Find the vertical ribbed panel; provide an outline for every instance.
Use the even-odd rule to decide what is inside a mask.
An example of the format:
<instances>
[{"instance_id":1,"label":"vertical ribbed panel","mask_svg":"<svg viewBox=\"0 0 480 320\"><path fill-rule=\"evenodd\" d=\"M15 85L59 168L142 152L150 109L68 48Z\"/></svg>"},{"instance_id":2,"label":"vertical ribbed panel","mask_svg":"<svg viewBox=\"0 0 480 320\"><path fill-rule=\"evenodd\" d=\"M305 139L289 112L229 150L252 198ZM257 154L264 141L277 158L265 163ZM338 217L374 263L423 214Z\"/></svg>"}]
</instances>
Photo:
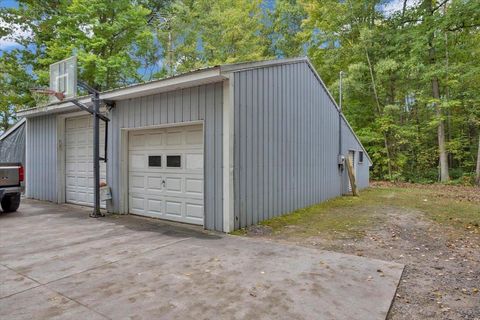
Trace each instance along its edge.
<instances>
[{"instance_id":1,"label":"vertical ribbed panel","mask_svg":"<svg viewBox=\"0 0 480 320\"><path fill-rule=\"evenodd\" d=\"M56 115L50 115L48 116L40 116L27 119L27 128L26 132L27 136L26 153L26 196L29 198L57 202L57 184L56 180L57 176L57 120Z\"/></svg>"},{"instance_id":2,"label":"vertical ribbed panel","mask_svg":"<svg viewBox=\"0 0 480 320\"><path fill-rule=\"evenodd\" d=\"M338 144L338 112L325 89L305 62L295 63L236 72L234 96L235 112L234 144L235 228L240 228L317 203L342 194L345 186L346 173L340 174L337 166ZM361 150L361 146L345 124L343 130L344 142L343 149ZM368 161L365 155L364 164L358 166L359 185L363 187L368 186Z\"/></svg>"},{"instance_id":3,"label":"vertical ribbed panel","mask_svg":"<svg viewBox=\"0 0 480 320\"><path fill-rule=\"evenodd\" d=\"M112 204L111 211L118 212L120 203L120 162L122 149L120 138L122 128L135 128L156 125L204 120L204 133L205 153L204 170L205 177L204 181L205 213L205 228L219 231L223 231L223 187L222 170L223 162L222 139L223 117L223 83L216 83L143 97L136 98L117 102L117 106L110 112L111 124L109 128L109 162L107 166L107 179L112 191Z\"/></svg>"}]
</instances>

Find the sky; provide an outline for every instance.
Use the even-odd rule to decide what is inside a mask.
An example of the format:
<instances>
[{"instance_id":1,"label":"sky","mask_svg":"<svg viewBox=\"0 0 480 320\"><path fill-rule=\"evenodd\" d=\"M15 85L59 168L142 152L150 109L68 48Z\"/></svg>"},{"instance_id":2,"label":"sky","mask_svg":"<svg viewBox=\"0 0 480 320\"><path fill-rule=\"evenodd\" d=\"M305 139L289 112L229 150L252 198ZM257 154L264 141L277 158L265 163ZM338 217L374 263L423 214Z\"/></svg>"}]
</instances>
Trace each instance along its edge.
<instances>
[{"instance_id":1,"label":"sky","mask_svg":"<svg viewBox=\"0 0 480 320\"><path fill-rule=\"evenodd\" d=\"M384 12L387 16L392 14L403 9L403 0L392 0L387 3L383 6L383 10ZM407 8L409 8L417 4L420 0L408 0L407 3Z\"/></svg>"},{"instance_id":2,"label":"sky","mask_svg":"<svg viewBox=\"0 0 480 320\"><path fill-rule=\"evenodd\" d=\"M2 37L4 38L0 38L0 56L2 51L8 51L14 48L19 46L17 43L7 37ZM0 8L14 8L18 7L18 2L15 0L0 0ZM17 35L21 35L25 36L29 34L27 33L26 33L19 28L15 28L14 34ZM0 22L0 26L5 26L5 24L1 19Z\"/></svg>"}]
</instances>

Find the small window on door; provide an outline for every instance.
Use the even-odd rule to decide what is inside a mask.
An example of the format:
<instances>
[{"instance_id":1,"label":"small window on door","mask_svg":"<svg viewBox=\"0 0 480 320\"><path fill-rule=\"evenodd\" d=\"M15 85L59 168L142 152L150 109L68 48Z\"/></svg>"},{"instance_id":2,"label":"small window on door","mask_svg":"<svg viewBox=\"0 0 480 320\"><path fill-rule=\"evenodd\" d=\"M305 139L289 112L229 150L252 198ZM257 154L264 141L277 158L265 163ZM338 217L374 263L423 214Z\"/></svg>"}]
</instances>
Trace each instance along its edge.
<instances>
[{"instance_id":1,"label":"small window on door","mask_svg":"<svg viewBox=\"0 0 480 320\"><path fill-rule=\"evenodd\" d=\"M167 155L167 167L170 168L180 168L181 166L181 156L179 155Z\"/></svg>"},{"instance_id":2,"label":"small window on door","mask_svg":"<svg viewBox=\"0 0 480 320\"><path fill-rule=\"evenodd\" d=\"M359 163L363 163L364 154L363 151L359 151Z\"/></svg>"},{"instance_id":3,"label":"small window on door","mask_svg":"<svg viewBox=\"0 0 480 320\"><path fill-rule=\"evenodd\" d=\"M160 156L149 156L148 159L148 166L151 167L161 167L162 165L162 157Z\"/></svg>"}]
</instances>

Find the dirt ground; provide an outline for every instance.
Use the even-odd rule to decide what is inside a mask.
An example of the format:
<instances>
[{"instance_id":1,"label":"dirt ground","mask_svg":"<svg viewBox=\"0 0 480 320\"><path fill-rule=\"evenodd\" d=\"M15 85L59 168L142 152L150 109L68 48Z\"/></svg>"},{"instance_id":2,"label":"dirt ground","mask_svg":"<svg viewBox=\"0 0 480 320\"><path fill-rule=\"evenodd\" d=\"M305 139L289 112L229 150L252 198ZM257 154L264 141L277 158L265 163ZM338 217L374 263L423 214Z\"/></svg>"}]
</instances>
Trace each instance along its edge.
<instances>
[{"instance_id":1,"label":"dirt ground","mask_svg":"<svg viewBox=\"0 0 480 320\"><path fill-rule=\"evenodd\" d=\"M274 219L244 231L245 236L264 238L312 247L402 263L406 266L395 298L387 319L480 319L480 189L471 187L441 186L422 186L409 184L393 185L386 183L376 183L369 190L363 191L359 199L344 197L330 201L325 205L315 206L289 216Z\"/></svg>"}]
</instances>

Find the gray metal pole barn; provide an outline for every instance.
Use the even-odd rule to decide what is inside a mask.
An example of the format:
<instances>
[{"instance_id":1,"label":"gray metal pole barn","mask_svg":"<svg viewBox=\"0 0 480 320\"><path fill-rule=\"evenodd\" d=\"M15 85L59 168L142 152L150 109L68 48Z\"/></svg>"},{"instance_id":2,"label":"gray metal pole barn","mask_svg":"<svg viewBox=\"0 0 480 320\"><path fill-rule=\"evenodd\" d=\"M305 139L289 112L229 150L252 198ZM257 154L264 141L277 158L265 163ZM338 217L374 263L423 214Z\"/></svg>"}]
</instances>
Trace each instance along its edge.
<instances>
[{"instance_id":1,"label":"gray metal pole barn","mask_svg":"<svg viewBox=\"0 0 480 320\"><path fill-rule=\"evenodd\" d=\"M199 124L203 127L203 226L207 229L229 232L348 192L348 180L345 170L339 174L338 156L354 153L356 178L359 188L368 187L371 160L308 59L298 58L217 66L169 78L102 92L102 98L115 101L116 106L107 114L111 121L108 130L108 162L106 168L107 185L111 188L112 199L106 203L108 211L124 214L131 212L132 204L129 188L129 163L130 159L129 136L138 129L145 131L184 125ZM57 141L64 141L63 125L66 114L73 111L71 104L67 102L49 107L48 112L40 110L27 110L22 113L27 119L27 197L58 202L64 201L66 171L58 170L64 161L64 150L57 147ZM53 177L47 188L41 178L45 175ZM339 131L342 131L342 144L339 152ZM45 148L39 148L35 142L42 144ZM155 154L162 154L162 149Z\"/></svg>"}]
</instances>

